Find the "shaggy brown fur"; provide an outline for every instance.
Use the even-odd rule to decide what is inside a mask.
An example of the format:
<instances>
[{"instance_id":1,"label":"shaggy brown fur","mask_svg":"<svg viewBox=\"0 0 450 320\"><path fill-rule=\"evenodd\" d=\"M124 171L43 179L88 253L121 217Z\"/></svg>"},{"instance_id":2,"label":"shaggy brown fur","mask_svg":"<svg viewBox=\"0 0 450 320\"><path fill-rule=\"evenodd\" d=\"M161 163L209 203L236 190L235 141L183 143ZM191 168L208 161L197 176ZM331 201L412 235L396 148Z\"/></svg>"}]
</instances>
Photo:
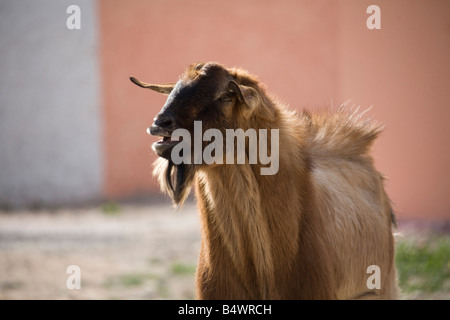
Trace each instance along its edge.
<instances>
[{"instance_id":1,"label":"shaggy brown fur","mask_svg":"<svg viewBox=\"0 0 450 320\"><path fill-rule=\"evenodd\" d=\"M182 204L193 184L200 211L202 241L197 274L197 299L342 299L373 298L392 299L397 297L396 273L394 259L393 225L390 202L384 190L382 177L376 170L368 153L370 146L382 129L374 122L362 120L342 110L332 113L324 112L316 114L306 113L296 114L268 96L263 86L257 79L241 69L227 69L216 63L191 65L178 81L192 90L175 87L160 115L171 111L178 126L192 131L192 120L203 120L203 128L279 129L279 171L274 175L260 175L260 164L218 165L174 165L170 159L158 158L154 173L158 177L162 190L170 195L176 205ZM379 265L381 273L381 289L368 289L366 269L371 265ZM232 101L217 98L233 92ZM228 102L222 105L217 104L222 100Z\"/></svg>"}]
</instances>

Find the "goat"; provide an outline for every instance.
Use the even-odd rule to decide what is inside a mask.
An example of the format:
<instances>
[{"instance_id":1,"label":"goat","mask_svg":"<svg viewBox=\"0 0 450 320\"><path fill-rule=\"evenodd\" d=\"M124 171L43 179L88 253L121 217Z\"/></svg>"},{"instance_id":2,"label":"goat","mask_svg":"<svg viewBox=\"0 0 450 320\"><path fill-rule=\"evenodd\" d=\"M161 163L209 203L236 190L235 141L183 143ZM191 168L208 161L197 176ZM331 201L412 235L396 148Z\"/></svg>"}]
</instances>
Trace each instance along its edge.
<instances>
[{"instance_id":1,"label":"goat","mask_svg":"<svg viewBox=\"0 0 450 320\"><path fill-rule=\"evenodd\" d=\"M140 86L168 95L167 101L149 129L152 135L164 137L152 147L159 156L155 163L154 171L163 192L169 194L175 205L182 205L194 184L200 214L201 232L201 247L196 275L197 299L357 299L368 298L393 299L397 297L396 271L394 263L394 241L392 232L395 222L390 203L383 186L383 177L374 167L369 148L382 129L375 121L363 121L356 115L339 109L335 112L295 113L268 95L264 86L256 77L239 68L228 69L216 62L194 64L188 67L176 83L161 85L147 84L131 76L131 81ZM279 171L272 175L260 175L262 163L226 164L185 163L175 164L171 159L171 151L180 142L170 139L175 129L182 128L193 134L195 121L202 121L202 130L216 128L224 132L228 129L256 129L279 130ZM368 266L378 266L380 287L369 286ZM208 145L203 140L202 149ZM224 150L225 154L236 150ZM245 150L248 156L248 145Z\"/></svg>"}]
</instances>

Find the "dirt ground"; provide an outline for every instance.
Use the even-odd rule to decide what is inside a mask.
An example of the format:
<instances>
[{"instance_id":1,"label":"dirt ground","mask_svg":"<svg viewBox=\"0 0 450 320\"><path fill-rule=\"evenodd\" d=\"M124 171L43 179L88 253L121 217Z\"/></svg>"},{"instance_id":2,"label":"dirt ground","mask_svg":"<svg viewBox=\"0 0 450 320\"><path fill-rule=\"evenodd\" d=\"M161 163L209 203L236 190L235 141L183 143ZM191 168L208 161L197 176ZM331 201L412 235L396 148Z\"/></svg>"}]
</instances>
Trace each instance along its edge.
<instances>
[{"instance_id":1,"label":"dirt ground","mask_svg":"<svg viewBox=\"0 0 450 320\"><path fill-rule=\"evenodd\" d=\"M0 299L192 299L194 295L194 273L200 246L200 237L198 215L194 204L187 204L180 210L173 210L168 201L164 204L147 206L139 205L103 206L86 209L59 210L52 212L44 211L0 212ZM68 289L67 281L74 273L66 273L67 268L72 265L80 267L81 289Z\"/></svg>"},{"instance_id":2,"label":"dirt ground","mask_svg":"<svg viewBox=\"0 0 450 320\"><path fill-rule=\"evenodd\" d=\"M0 299L194 299L194 276L200 244L199 220L196 206L192 201L179 210L174 210L167 199L153 204L107 204L81 209L71 209L0 212ZM79 266L81 283L81 289L70 289L74 274L66 272L68 267L73 265ZM450 299L450 295L440 296L439 298Z\"/></svg>"}]
</instances>

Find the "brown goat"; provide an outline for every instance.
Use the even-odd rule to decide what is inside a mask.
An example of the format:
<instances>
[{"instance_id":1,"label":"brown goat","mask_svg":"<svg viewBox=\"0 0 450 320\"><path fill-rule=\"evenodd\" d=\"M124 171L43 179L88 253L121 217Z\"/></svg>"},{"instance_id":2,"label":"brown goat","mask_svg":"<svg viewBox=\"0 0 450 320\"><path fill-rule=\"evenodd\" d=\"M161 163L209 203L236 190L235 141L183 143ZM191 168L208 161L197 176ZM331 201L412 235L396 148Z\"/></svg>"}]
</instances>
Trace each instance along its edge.
<instances>
[{"instance_id":1,"label":"brown goat","mask_svg":"<svg viewBox=\"0 0 450 320\"><path fill-rule=\"evenodd\" d=\"M395 222L389 200L384 190L382 175L374 169L372 158L368 154L369 148L382 129L372 121L361 121L359 116L340 110L332 114L325 112L316 114L291 112L278 102L268 96L263 86L255 77L240 69L228 69L217 63L200 63L189 67L175 84L150 85L131 77L135 84L169 95L167 101L150 129L150 134L165 137L152 146L160 157L155 164L154 174L158 177L162 191L168 193L176 205L182 205L194 184L199 208L202 234L201 248L196 276L198 299L350 299L371 298L392 299L397 297L396 272L394 264L394 242L392 229ZM261 163L229 164L173 163L170 152L179 141L171 141L174 129L183 128L194 135L194 121L202 121L202 131L215 127L223 132L227 129L279 129L279 171L272 175L260 175ZM373 265L378 266L380 288L369 286L369 268ZM247 157L250 149L246 146Z\"/></svg>"}]
</instances>

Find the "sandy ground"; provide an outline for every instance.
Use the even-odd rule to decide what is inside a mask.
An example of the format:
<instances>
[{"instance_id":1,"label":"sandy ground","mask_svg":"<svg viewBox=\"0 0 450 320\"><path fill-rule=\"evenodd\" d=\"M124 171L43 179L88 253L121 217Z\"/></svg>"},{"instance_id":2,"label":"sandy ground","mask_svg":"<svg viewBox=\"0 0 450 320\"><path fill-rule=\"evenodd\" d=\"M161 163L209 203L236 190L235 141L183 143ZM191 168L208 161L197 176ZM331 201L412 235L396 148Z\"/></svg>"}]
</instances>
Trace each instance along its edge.
<instances>
[{"instance_id":1,"label":"sandy ground","mask_svg":"<svg viewBox=\"0 0 450 320\"><path fill-rule=\"evenodd\" d=\"M0 299L192 299L194 295L194 272L200 245L200 237L198 215L194 204L187 204L180 210L173 210L167 200L166 204L148 206L136 205L122 205L118 211L110 212L101 207L85 209L59 210L54 212L42 211L35 212L29 211L6 213L0 211ZM76 265L80 267L81 289L71 289L67 288L67 280L73 280L74 274L65 272L70 265Z\"/></svg>"},{"instance_id":2,"label":"sandy ground","mask_svg":"<svg viewBox=\"0 0 450 320\"><path fill-rule=\"evenodd\" d=\"M0 212L0 299L194 299L194 276L200 244L199 220L196 206L192 201L179 210L173 209L168 199L150 204L130 204L94 206L83 209L74 209ZM65 272L70 265L79 266L81 283L81 289L70 289L66 283L74 284L73 278L74 274ZM405 224L400 233L408 234L408 230L416 229L414 225ZM437 298L450 299L450 294ZM445 230L450 226L446 223Z\"/></svg>"}]
</instances>

